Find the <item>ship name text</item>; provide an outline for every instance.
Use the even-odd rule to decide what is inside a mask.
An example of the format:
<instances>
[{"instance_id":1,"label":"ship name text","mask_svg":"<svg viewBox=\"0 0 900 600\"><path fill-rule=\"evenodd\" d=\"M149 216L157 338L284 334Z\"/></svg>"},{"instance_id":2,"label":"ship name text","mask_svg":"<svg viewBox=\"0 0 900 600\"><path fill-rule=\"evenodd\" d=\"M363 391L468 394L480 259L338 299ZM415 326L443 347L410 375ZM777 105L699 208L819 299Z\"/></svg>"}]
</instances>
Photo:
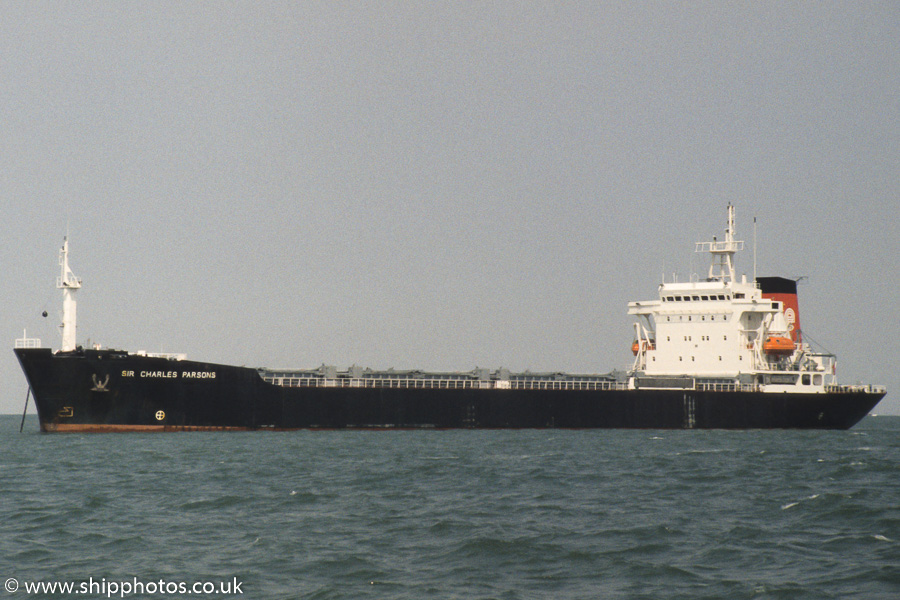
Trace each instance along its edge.
<instances>
[{"instance_id":1,"label":"ship name text","mask_svg":"<svg viewBox=\"0 0 900 600\"><path fill-rule=\"evenodd\" d=\"M123 377L151 378L156 379L216 379L216 371L137 371L124 370L120 375Z\"/></svg>"}]
</instances>

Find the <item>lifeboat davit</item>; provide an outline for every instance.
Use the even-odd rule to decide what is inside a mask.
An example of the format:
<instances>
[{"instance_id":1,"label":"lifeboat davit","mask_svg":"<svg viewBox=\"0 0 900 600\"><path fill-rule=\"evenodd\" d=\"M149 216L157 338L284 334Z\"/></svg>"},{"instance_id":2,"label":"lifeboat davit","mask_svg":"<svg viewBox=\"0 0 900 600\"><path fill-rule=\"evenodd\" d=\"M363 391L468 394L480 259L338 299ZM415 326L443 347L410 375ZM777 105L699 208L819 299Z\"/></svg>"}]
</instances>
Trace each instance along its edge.
<instances>
[{"instance_id":1,"label":"lifeboat davit","mask_svg":"<svg viewBox=\"0 0 900 600\"><path fill-rule=\"evenodd\" d=\"M655 343L652 341L649 342L645 341L640 342L634 341L632 345L632 351L634 355L637 355L642 346L643 346L644 351L651 350L655 350Z\"/></svg>"},{"instance_id":2,"label":"lifeboat davit","mask_svg":"<svg viewBox=\"0 0 900 600\"><path fill-rule=\"evenodd\" d=\"M769 354L783 356L788 356L794 353L795 345L792 339L788 337L776 336L771 336L766 338L763 344L763 349L764 353Z\"/></svg>"}]
</instances>

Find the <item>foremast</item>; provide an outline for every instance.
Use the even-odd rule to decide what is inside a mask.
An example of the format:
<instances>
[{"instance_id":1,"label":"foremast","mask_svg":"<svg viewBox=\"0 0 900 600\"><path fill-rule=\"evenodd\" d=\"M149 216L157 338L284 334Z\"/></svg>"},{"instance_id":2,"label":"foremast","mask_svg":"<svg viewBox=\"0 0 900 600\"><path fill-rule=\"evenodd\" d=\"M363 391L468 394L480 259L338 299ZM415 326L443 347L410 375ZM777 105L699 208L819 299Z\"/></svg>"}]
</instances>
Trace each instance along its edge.
<instances>
[{"instance_id":1,"label":"foremast","mask_svg":"<svg viewBox=\"0 0 900 600\"><path fill-rule=\"evenodd\" d=\"M61 273L57 280L57 288L63 290L63 311L61 327L62 337L61 352L69 352L76 349L76 306L75 293L81 288L82 282L80 278L76 277L69 265L68 258L68 241L66 236L59 254L59 262L61 269Z\"/></svg>"}]
</instances>

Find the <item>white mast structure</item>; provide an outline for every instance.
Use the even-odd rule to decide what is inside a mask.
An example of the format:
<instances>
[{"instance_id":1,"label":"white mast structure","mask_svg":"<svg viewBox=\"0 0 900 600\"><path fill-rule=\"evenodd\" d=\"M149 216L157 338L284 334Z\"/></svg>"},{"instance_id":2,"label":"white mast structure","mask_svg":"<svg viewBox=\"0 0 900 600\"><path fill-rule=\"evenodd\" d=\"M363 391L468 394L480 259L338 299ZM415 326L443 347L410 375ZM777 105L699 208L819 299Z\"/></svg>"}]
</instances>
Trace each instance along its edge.
<instances>
[{"instance_id":1,"label":"white mast structure","mask_svg":"<svg viewBox=\"0 0 900 600\"><path fill-rule=\"evenodd\" d=\"M729 203L727 209L728 217L725 241L717 241L714 237L714 242L696 242L696 252L710 252L713 258L710 265L708 281L736 282L733 255L743 249L744 242L734 240L735 224L735 213L734 206Z\"/></svg>"},{"instance_id":2,"label":"white mast structure","mask_svg":"<svg viewBox=\"0 0 900 600\"><path fill-rule=\"evenodd\" d=\"M61 352L68 352L76 349L76 308L75 293L81 288L82 280L75 276L68 263L68 242L66 236L59 255L59 263L61 267L61 275L57 279L57 288L63 290L63 315L61 327L62 335Z\"/></svg>"}]
</instances>

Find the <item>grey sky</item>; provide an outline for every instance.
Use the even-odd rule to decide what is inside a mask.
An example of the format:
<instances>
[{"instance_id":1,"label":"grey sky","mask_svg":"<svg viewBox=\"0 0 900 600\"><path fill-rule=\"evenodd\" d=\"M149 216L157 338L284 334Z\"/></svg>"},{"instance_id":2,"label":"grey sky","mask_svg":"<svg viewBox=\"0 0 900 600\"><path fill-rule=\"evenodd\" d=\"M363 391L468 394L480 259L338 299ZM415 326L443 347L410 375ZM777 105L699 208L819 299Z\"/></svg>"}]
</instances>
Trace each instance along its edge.
<instances>
[{"instance_id":1,"label":"grey sky","mask_svg":"<svg viewBox=\"0 0 900 600\"><path fill-rule=\"evenodd\" d=\"M183 3L0 3L0 168L5 302L0 319L10 349L0 361L0 411L21 412L27 386L10 348L23 329L58 348L57 251L69 226L72 268L85 282L78 296L79 340L133 350L180 351L197 360L274 367L326 364L457 370L482 367L597 372L630 366L632 333L626 302L653 298L663 273L706 272L706 258L693 255L693 242L723 234L726 203L737 205L738 236L752 245L752 217L758 217L759 274L801 277L800 308L804 333L838 355L839 379L885 384L890 392L878 412L900 414L896 280L900 262L900 4L892 2L532 3ZM738 256L738 269L753 274L750 251Z\"/></svg>"}]
</instances>

